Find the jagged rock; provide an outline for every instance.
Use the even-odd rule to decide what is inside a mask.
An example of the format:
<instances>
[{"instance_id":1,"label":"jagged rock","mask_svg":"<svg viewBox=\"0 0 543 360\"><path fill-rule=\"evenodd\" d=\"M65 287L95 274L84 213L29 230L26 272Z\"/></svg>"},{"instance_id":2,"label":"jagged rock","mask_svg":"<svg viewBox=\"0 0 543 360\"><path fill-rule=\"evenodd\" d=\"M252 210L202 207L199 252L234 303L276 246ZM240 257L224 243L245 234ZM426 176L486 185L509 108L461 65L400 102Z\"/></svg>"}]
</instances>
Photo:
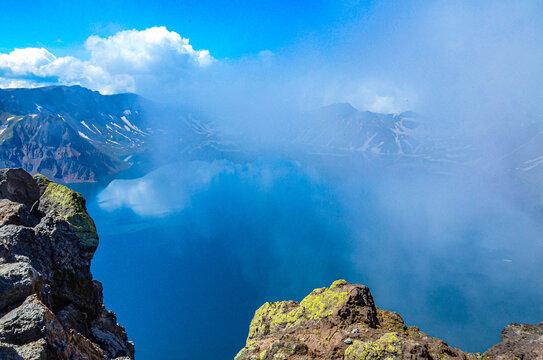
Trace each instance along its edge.
<instances>
[{"instance_id":1,"label":"jagged rock","mask_svg":"<svg viewBox=\"0 0 543 360\"><path fill-rule=\"evenodd\" d=\"M39 274L35 271L30 264L23 262L19 262L15 263L12 263L0 265L0 310L7 306L22 302L30 295L39 290L40 282Z\"/></svg>"},{"instance_id":2,"label":"jagged rock","mask_svg":"<svg viewBox=\"0 0 543 360\"><path fill-rule=\"evenodd\" d=\"M35 181L31 181L31 175L22 169L18 168L14 169L4 169L0 171L0 199L6 199L23 204L30 210L33 204L39 199L40 195L39 187Z\"/></svg>"},{"instance_id":3,"label":"jagged rock","mask_svg":"<svg viewBox=\"0 0 543 360\"><path fill-rule=\"evenodd\" d=\"M501 332L501 342L487 351L484 355L487 359L502 360L528 360L543 359L543 322L534 325L528 324L510 324Z\"/></svg>"},{"instance_id":4,"label":"jagged rock","mask_svg":"<svg viewBox=\"0 0 543 360\"><path fill-rule=\"evenodd\" d=\"M10 225L8 224L27 226L35 226L38 222L36 218L29 213L24 205L20 203L17 203L7 199L2 199L0 202L0 225Z\"/></svg>"},{"instance_id":5,"label":"jagged rock","mask_svg":"<svg viewBox=\"0 0 543 360\"><path fill-rule=\"evenodd\" d=\"M118 324L114 313L107 311L103 303L102 285L91 277L90 262L98 244L98 238L94 224L86 210L84 200L81 195L42 176L33 178L21 169L11 170L0 170L0 359L80 360L89 359L134 359L134 345L128 341L124 328Z\"/></svg>"},{"instance_id":6,"label":"jagged rock","mask_svg":"<svg viewBox=\"0 0 543 360\"><path fill-rule=\"evenodd\" d=\"M257 310L251 323L246 345L237 355L235 360L320 359L370 360L417 359L433 360L450 359L472 360L543 359L543 323L536 325L511 325L505 329L502 335L502 342L491 349L485 355L468 353L451 347L444 341L427 335L414 326L408 328L399 314L376 307L369 289L363 285L349 283L344 280L337 280L328 288L316 289L299 303L294 301L283 301L272 303L266 303Z\"/></svg>"},{"instance_id":7,"label":"jagged rock","mask_svg":"<svg viewBox=\"0 0 543 360\"><path fill-rule=\"evenodd\" d=\"M106 359L101 349L86 338L69 328L64 328L50 309L38 299L37 295L31 295L18 307L11 311L0 319L0 340L4 343L13 344L15 349L30 344L34 344L31 358L58 359ZM27 351L31 350L27 347Z\"/></svg>"},{"instance_id":8,"label":"jagged rock","mask_svg":"<svg viewBox=\"0 0 543 360\"><path fill-rule=\"evenodd\" d=\"M127 337L124 329L120 328L117 322L116 316L113 312L104 310L99 313L99 315L92 323L92 334L97 343L101 346L102 349L113 358L117 358L122 356L126 356L134 352L134 348L132 343L127 342Z\"/></svg>"},{"instance_id":9,"label":"jagged rock","mask_svg":"<svg viewBox=\"0 0 543 360\"><path fill-rule=\"evenodd\" d=\"M70 303L57 313L57 317L63 326L71 328L75 330L81 334L88 337L90 333L88 321L88 314L78 309L72 304Z\"/></svg>"}]
</instances>

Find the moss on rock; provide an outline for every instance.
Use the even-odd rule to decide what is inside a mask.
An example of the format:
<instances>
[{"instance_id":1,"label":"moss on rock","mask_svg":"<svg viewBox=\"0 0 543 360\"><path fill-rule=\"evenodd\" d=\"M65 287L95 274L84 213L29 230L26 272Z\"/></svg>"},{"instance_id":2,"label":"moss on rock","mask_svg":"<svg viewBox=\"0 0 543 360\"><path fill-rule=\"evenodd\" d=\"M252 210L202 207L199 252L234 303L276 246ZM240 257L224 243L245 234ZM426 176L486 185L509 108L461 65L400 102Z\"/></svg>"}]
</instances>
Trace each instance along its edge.
<instances>
[{"instance_id":1,"label":"moss on rock","mask_svg":"<svg viewBox=\"0 0 543 360\"><path fill-rule=\"evenodd\" d=\"M87 212L85 200L82 195L72 190L65 186L57 184L51 181L45 176L39 174L34 176L39 185L42 192L40 199L39 210L48 215L56 215L65 219L70 225L72 229L79 238L83 247L88 251L93 253L98 245L98 237L94 222Z\"/></svg>"},{"instance_id":2,"label":"moss on rock","mask_svg":"<svg viewBox=\"0 0 543 360\"><path fill-rule=\"evenodd\" d=\"M356 341L345 350L345 360L370 360L393 359L399 359L403 358L404 339L403 341L396 332L391 332L385 334L376 341L366 342Z\"/></svg>"},{"instance_id":3,"label":"moss on rock","mask_svg":"<svg viewBox=\"0 0 543 360\"><path fill-rule=\"evenodd\" d=\"M246 346L237 354L235 360L291 360L314 359L339 360L394 360L398 359L425 360L481 360L480 354L471 354L450 347L446 342L429 336L413 326L407 327L400 315L394 312L378 309L375 305L370 291L366 286L359 284L351 284L342 279L333 282L329 288L316 289L300 302L290 301L266 303L257 310L251 324Z\"/></svg>"},{"instance_id":4,"label":"moss on rock","mask_svg":"<svg viewBox=\"0 0 543 360\"><path fill-rule=\"evenodd\" d=\"M268 302L261 306L256 312L249 329L249 339L255 338L266 335L276 328L289 328L298 325L303 321L312 320L318 320L332 315L340 309L349 299L349 292L340 290L336 281L330 288L323 288L315 289L299 303L292 301Z\"/></svg>"}]
</instances>

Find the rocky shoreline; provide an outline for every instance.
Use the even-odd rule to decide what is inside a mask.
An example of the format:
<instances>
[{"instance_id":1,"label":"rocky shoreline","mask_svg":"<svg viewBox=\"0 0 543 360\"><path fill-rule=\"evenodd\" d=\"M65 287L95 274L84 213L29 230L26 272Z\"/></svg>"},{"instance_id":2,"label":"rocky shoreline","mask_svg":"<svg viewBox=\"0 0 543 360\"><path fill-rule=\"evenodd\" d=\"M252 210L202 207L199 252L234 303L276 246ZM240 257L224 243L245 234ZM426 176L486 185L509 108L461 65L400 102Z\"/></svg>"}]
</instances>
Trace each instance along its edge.
<instances>
[{"instance_id":1,"label":"rocky shoreline","mask_svg":"<svg viewBox=\"0 0 543 360\"><path fill-rule=\"evenodd\" d=\"M105 359L129 360L134 358L134 344L128 340L124 328L118 324L114 313L106 309L103 302L102 285L91 277L90 263L98 244L98 237L94 223L86 211L84 198L79 194L40 175L32 176L21 169L2 169L0 176L0 359L64 360Z\"/></svg>"}]
</instances>

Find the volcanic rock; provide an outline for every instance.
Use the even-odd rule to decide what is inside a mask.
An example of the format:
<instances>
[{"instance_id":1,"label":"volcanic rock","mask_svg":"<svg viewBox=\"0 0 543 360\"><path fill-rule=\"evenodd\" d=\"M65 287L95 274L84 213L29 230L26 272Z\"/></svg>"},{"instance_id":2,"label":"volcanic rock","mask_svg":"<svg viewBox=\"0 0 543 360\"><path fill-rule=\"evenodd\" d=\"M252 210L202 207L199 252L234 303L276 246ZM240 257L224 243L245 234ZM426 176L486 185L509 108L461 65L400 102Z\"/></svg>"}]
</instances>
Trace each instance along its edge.
<instances>
[{"instance_id":1,"label":"volcanic rock","mask_svg":"<svg viewBox=\"0 0 543 360\"><path fill-rule=\"evenodd\" d=\"M492 348L484 355L468 353L452 347L442 340L427 335L414 326L406 326L399 314L376 307L369 289L364 285L348 283L344 280L337 280L328 288L317 288L300 302L284 301L263 304L256 312L250 326L246 346L236 355L235 360L253 360L342 359L347 360L392 359L423 359L428 360L457 359L468 360L543 359L543 323L536 325L509 325L502 334L502 342Z\"/></svg>"},{"instance_id":2,"label":"volcanic rock","mask_svg":"<svg viewBox=\"0 0 543 360\"><path fill-rule=\"evenodd\" d=\"M21 169L2 169L0 173L0 359L72 360L79 359L134 359L134 344L129 342L124 328L117 323L115 314L105 309L101 284L92 278L90 271L90 262L98 244L98 238L94 223L86 211L85 202L81 195L40 175L33 177Z\"/></svg>"}]
</instances>

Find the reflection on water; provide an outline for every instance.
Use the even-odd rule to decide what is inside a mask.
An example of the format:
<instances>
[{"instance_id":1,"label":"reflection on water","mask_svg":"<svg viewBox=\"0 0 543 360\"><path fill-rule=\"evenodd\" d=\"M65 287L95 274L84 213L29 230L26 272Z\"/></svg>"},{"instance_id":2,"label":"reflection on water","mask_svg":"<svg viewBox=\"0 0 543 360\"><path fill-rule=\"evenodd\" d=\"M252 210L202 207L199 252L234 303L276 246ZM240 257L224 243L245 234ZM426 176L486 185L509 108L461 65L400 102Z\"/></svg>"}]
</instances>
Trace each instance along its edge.
<instances>
[{"instance_id":1,"label":"reflection on water","mask_svg":"<svg viewBox=\"0 0 543 360\"><path fill-rule=\"evenodd\" d=\"M195 162L170 165L139 179L115 181L102 191L78 187L88 199L89 210L97 224L101 242L93 262L93 275L104 284L105 302L118 316L135 342L138 359L231 359L243 345L253 313L263 302L285 299L300 299L314 288L328 285L338 277L369 285L379 306L400 312L408 323L468 351L481 351L498 341L500 329L509 322L535 322L543 319L543 286L540 280L542 230L532 218L502 199L502 187L486 183L482 186L460 179L403 176L325 176L291 162L270 160L239 166L228 162Z\"/></svg>"}]
</instances>

